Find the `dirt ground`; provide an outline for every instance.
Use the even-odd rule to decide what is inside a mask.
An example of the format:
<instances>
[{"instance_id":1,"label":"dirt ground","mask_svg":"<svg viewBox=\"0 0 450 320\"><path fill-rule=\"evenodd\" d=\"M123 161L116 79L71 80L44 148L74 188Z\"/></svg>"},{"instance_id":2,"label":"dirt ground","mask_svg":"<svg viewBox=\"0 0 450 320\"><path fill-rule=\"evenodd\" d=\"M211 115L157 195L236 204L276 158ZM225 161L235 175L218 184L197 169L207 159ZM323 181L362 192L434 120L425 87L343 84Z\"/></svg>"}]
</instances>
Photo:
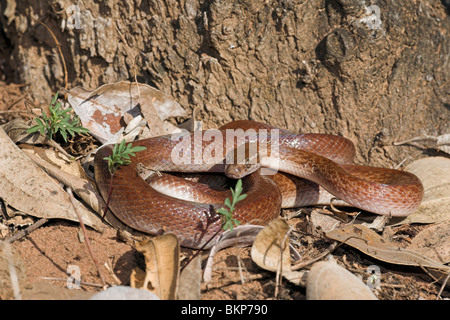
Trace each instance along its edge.
<instances>
[{"instance_id":1,"label":"dirt ground","mask_svg":"<svg viewBox=\"0 0 450 320\"><path fill-rule=\"evenodd\" d=\"M13 243L12 247L15 253L20 257L24 272L24 297L31 299L51 298L60 299L83 299L88 297L94 292L101 290L100 280L96 269L87 250L85 242L81 241L81 230L79 224L60 220L51 220L25 237ZM305 299L305 288L284 280L276 291L275 274L261 269L250 259L249 248L230 248L219 252L215 258L212 283L201 287L201 300L217 299L262 300L269 299L292 300ZM419 299L432 300L436 298L441 286L419 268L400 267L381 262L369 257L346 245L336 248L332 253L337 262L366 281L368 276L366 272L368 266L376 264L381 268L381 289L376 292L379 299L394 300L415 300ZM142 266L142 256L129 244L122 241L115 230L107 226L103 233L88 229L88 233L94 254L102 267L109 285L129 285L131 270L136 266ZM311 210L306 208L301 215L288 221L297 232L294 236L300 252L305 262L325 251L331 242L327 239L314 236L311 232L311 226L308 217ZM0 82L0 116L2 124L16 117L28 118L24 102L28 98L26 88L17 85ZM74 265L80 270L83 283L80 290L70 290L78 292L66 295L59 292L51 294L39 286L63 288L67 285L67 269ZM4 212L0 214L0 224L8 227L2 230L2 238L7 237L24 228L35 220L26 217L22 219L5 217ZM393 228L392 233L398 236L400 243L410 241L421 227L416 225L406 225ZM182 249L182 257L190 257L194 250ZM447 289L441 293L441 298L450 298L450 293Z\"/></svg>"}]
</instances>

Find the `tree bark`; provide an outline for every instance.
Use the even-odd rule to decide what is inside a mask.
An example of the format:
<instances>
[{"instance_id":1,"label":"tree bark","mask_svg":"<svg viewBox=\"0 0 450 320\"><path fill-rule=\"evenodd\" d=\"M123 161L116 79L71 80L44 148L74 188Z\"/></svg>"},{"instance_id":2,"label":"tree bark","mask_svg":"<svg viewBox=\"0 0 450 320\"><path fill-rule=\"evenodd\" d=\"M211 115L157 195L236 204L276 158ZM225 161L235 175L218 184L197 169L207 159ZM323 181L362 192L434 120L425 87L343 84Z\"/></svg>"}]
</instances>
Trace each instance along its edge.
<instances>
[{"instance_id":1,"label":"tree bark","mask_svg":"<svg viewBox=\"0 0 450 320\"><path fill-rule=\"evenodd\" d=\"M47 103L58 88L80 86L90 89L121 80L135 80L152 85L175 99L188 111L198 106L205 127L214 127L236 119L250 119L262 121L296 132L327 132L347 136L357 144L358 162L388 166L423 156L422 150L406 146L393 146L392 143L424 134L439 135L449 132L450 106L449 78L450 74L450 19L443 4L437 0L398 1L394 0L326 0L316 1L294 0L179 0L134 1L116 0L99 3L69 0L45 1L0 0L1 43L9 43L11 50L3 69L10 69L9 80L30 84L29 89L36 98Z\"/></svg>"}]
</instances>

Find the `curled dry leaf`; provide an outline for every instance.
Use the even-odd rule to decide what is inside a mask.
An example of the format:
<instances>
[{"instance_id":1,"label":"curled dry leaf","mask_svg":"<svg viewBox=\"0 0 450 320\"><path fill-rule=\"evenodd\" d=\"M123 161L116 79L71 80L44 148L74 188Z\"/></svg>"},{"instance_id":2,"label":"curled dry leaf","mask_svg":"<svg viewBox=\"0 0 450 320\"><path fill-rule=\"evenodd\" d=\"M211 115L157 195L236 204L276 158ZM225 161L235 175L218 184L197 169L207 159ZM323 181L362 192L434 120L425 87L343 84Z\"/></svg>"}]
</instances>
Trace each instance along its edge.
<instances>
[{"instance_id":1,"label":"curled dry leaf","mask_svg":"<svg viewBox=\"0 0 450 320\"><path fill-rule=\"evenodd\" d=\"M418 209L413 213L400 221L393 221L394 225L398 224L413 223L436 223L450 220L450 212L448 209L450 206L450 159L442 157L430 157L416 161L407 166L406 170L418 176L422 182L424 187L424 197L422 202Z\"/></svg>"},{"instance_id":2,"label":"curled dry leaf","mask_svg":"<svg viewBox=\"0 0 450 320\"><path fill-rule=\"evenodd\" d=\"M289 242L288 233L290 228L286 221L280 217L271 221L256 237L251 250L251 256L253 261L260 267L267 270L276 272L280 267L281 263L281 270L290 270L291 265L291 261L289 249Z\"/></svg>"},{"instance_id":3,"label":"curled dry leaf","mask_svg":"<svg viewBox=\"0 0 450 320\"><path fill-rule=\"evenodd\" d=\"M49 219L56 218L79 221L67 194L55 180L51 178L17 147L0 127L0 144L3 146L0 149L0 196L7 204L16 209L32 216ZM103 229L103 224L99 218L94 213L79 205L84 223L98 230Z\"/></svg>"},{"instance_id":4,"label":"curled dry leaf","mask_svg":"<svg viewBox=\"0 0 450 320\"><path fill-rule=\"evenodd\" d=\"M176 299L179 274L179 264L180 248L178 238L172 234L166 234L142 241L136 245L136 249L143 254L145 258L146 270L144 271L138 268L133 269L130 281L132 287L146 289L156 294L161 300L171 300Z\"/></svg>"},{"instance_id":5,"label":"curled dry leaf","mask_svg":"<svg viewBox=\"0 0 450 320\"><path fill-rule=\"evenodd\" d=\"M26 145L20 145L21 150L27 154L31 154L36 156L47 162L51 165L67 173L79 178L87 178L84 170L78 162L70 159L64 154L53 149L46 148L42 148L30 145L24 144Z\"/></svg>"},{"instance_id":6,"label":"curled dry leaf","mask_svg":"<svg viewBox=\"0 0 450 320\"><path fill-rule=\"evenodd\" d=\"M280 272L282 276L291 282L298 285L304 285L306 273L303 271L291 271L291 252L296 260L300 258L298 252L289 245L289 234L290 228L286 221L282 218L278 218L273 220L266 225L263 230L259 232L254 241L251 251L251 258L258 266L266 270L276 272Z\"/></svg>"},{"instance_id":7,"label":"curled dry leaf","mask_svg":"<svg viewBox=\"0 0 450 320\"><path fill-rule=\"evenodd\" d=\"M165 120L172 117L185 116L185 111L178 103L160 91L150 86L127 81L104 85L93 91L89 91L80 87L75 87L68 92L68 101L76 113L80 118L82 125L90 130L91 134L103 143L113 143L122 140L126 113L135 118L139 116L143 116L149 124L149 131L148 136L154 136L172 133L177 128ZM137 125L141 125L140 120Z\"/></svg>"},{"instance_id":8,"label":"curled dry leaf","mask_svg":"<svg viewBox=\"0 0 450 320\"><path fill-rule=\"evenodd\" d=\"M307 300L377 300L376 296L371 291L368 286L353 274L344 268L331 261L322 261L316 263L312 266L308 275L306 286L306 296Z\"/></svg>"},{"instance_id":9,"label":"curled dry leaf","mask_svg":"<svg viewBox=\"0 0 450 320\"><path fill-rule=\"evenodd\" d=\"M362 225L357 225L355 224L346 226L340 229L331 231L325 234L328 238L342 242L355 248L376 259L393 264L426 267L450 272L450 267L444 265L417 252L406 249L404 249L393 244L379 235L374 231Z\"/></svg>"},{"instance_id":10,"label":"curled dry leaf","mask_svg":"<svg viewBox=\"0 0 450 320\"><path fill-rule=\"evenodd\" d=\"M28 133L27 131L30 127L30 123L26 123L23 119L17 118L1 126L5 132L10 138L13 142L17 143L39 144L43 144L45 141L45 137L38 132L32 133Z\"/></svg>"}]
</instances>

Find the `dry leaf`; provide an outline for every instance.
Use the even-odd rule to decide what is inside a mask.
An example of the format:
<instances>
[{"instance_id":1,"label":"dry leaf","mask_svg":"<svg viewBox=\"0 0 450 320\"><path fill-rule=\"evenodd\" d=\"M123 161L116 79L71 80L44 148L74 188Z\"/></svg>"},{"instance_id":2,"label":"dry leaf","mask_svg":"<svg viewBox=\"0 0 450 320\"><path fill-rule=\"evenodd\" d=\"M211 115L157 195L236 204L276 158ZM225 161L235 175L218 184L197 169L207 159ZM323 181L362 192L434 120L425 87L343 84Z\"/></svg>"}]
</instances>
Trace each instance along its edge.
<instances>
[{"instance_id":1,"label":"dry leaf","mask_svg":"<svg viewBox=\"0 0 450 320\"><path fill-rule=\"evenodd\" d=\"M79 178L86 178L85 172L78 162L70 159L64 154L53 149L45 148L41 148L36 146L28 145L21 145L21 150L25 153L34 155L49 163L51 165L67 173Z\"/></svg>"},{"instance_id":2,"label":"dry leaf","mask_svg":"<svg viewBox=\"0 0 450 320\"><path fill-rule=\"evenodd\" d=\"M27 131L30 127L30 124L19 118L17 118L1 126L5 132L10 138L13 142L18 143L39 144L43 144L45 141L45 137L38 132L32 133L27 133Z\"/></svg>"},{"instance_id":3,"label":"dry leaf","mask_svg":"<svg viewBox=\"0 0 450 320\"><path fill-rule=\"evenodd\" d=\"M408 247L408 249L422 254L430 258L443 264L446 264L450 262L450 221L446 221L446 222L435 224L428 226L423 230L416 235L413 239Z\"/></svg>"},{"instance_id":4,"label":"dry leaf","mask_svg":"<svg viewBox=\"0 0 450 320\"><path fill-rule=\"evenodd\" d=\"M406 170L418 176L422 182L424 187L424 197L422 202L418 209L413 213L400 221L393 221L393 225L409 223L430 223L441 222L450 220L450 212L448 209L450 206L450 159L442 157L430 157L415 161L408 166Z\"/></svg>"},{"instance_id":5,"label":"dry leaf","mask_svg":"<svg viewBox=\"0 0 450 320\"><path fill-rule=\"evenodd\" d=\"M306 296L307 300L377 300L376 296L371 291L368 286L353 274L344 268L331 261L323 261L313 264L308 275L306 287Z\"/></svg>"},{"instance_id":6,"label":"dry leaf","mask_svg":"<svg viewBox=\"0 0 450 320\"><path fill-rule=\"evenodd\" d=\"M137 268L133 270L131 277L131 286L135 288L142 288L154 293L163 300L172 300L176 299L179 274L179 262L180 248L178 238L172 234L166 234L145 240L136 245L136 249L144 255L146 264L146 268L145 272Z\"/></svg>"},{"instance_id":7,"label":"dry leaf","mask_svg":"<svg viewBox=\"0 0 450 320\"><path fill-rule=\"evenodd\" d=\"M445 135L436 136L426 135L418 137L413 138L405 141L399 142L394 143L394 145L399 145L408 144L418 146L423 148L425 146L439 150L448 154L450 154L450 134L443 134Z\"/></svg>"},{"instance_id":8,"label":"dry leaf","mask_svg":"<svg viewBox=\"0 0 450 320\"><path fill-rule=\"evenodd\" d=\"M166 120L172 117L185 116L185 111L178 103L160 91L145 84L138 84L134 82L124 81L105 85L93 91L89 91L80 87L75 87L68 92L68 101L76 113L80 118L82 125L90 130L91 134L103 143L114 143L122 139L125 120L125 115L128 114L135 118L139 116L144 116L145 120L149 123L149 132L148 136L154 136L172 133L177 128ZM142 123L138 122L138 127ZM128 140L133 140L133 136Z\"/></svg>"},{"instance_id":9,"label":"dry leaf","mask_svg":"<svg viewBox=\"0 0 450 320\"><path fill-rule=\"evenodd\" d=\"M183 270L180 275L180 277L177 295L178 300L201 300L201 289L202 271L201 264L203 256L199 255L191 261L189 263Z\"/></svg>"},{"instance_id":10,"label":"dry leaf","mask_svg":"<svg viewBox=\"0 0 450 320\"><path fill-rule=\"evenodd\" d=\"M74 221L79 221L67 194L55 180L51 178L41 169L28 158L10 139L0 127L0 144L3 146L0 149L0 197L9 205L17 210L36 217L49 219L56 218L66 219ZM80 205L80 210L85 224L100 230L103 228L103 223L95 214Z\"/></svg>"},{"instance_id":11,"label":"dry leaf","mask_svg":"<svg viewBox=\"0 0 450 320\"><path fill-rule=\"evenodd\" d=\"M342 242L355 248L376 259L386 262L394 264L414 266L428 267L437 269L450 271L450 268L419 253L406 249L404 249L394 245L382 237L372 230L362 225L356 225L354 224L326 233L328 238Z\"/></svg>"},{"instance_id":12,"label":"dry leaf","mask_svg":"<svg viewBox=\"0 0 450 320\"><path fill-rule=\"evenodd\" d=\"M343 224L343 222L334 216L332 215L320 212L320 210L313 210L310 215L311 219L311 223L314 228L314 231L319 228L324 232L328 232L335 229L339 227Z\"/></svg>"},{"instance_id":13,"label":"dry leaf","mask_svg":"<svg viewBox=\"0 0 450 320\"><path fill-rule=\"evenodd\" d=\"M291 253L295 260L300 259L298 252L290 246L288 237L290 228L286 221L281 217L271 221L265 226L263 230L258 233L251 249L251 258L257 265L263 269L275 272L280 272L283 277L294 284L304 286L306 279L306 271L291 271Z\"/></svg>"},{"instance_id":14,"label":"dry leaf","mask_svg":"<svg viewBox=\"0 0 450 320\"><path fill-rule=\"evenodd\" d=\"M276 272L280 267L281 262L281 270L291 270L291 261L288 235L287 234L290 228L286 221L280 217L271 221L256 237L251 250L251 258L257 265L263 269Z\"/></svg>"}]
</instances>

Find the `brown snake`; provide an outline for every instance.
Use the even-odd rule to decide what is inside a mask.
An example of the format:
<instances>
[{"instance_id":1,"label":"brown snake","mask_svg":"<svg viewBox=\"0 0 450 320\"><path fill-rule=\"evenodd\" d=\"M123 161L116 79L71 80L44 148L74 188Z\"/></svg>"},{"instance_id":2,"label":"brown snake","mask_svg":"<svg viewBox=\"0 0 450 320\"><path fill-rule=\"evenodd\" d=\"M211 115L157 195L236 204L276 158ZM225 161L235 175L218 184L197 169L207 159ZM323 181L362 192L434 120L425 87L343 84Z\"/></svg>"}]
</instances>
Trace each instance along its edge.
<instances>
[{"instance_id":1,"label":"brown snake","mask_svg":"<svg viewBox=\"0 0 450 320\"><path fill-rule=\"evenodd\" d=\"M413 174L397 170L351 165L356 150L349 140L338 136L323 134L293 134L284 130L278 130L277 148L271 148L275 145L269 138L276 135L258 135L253 138L246 137L243 145L248 152L253 142L260 147L264 141L271 149L267 157L260 157L255 171L243 179L244 191L248 196L236 206L234 217L244 223L265 224L279 215L281 207L311 205L320 202L317 193L319 186L350 205L382 215L405 216L413 212L421 202L423 195L423 187L419 179ZM139 163L152 170L175 172L225 172L232 177L239 178L241 169L251 167L247 165L226 165L224 159L228 159L231 149L235 154L240 142L233 140L232 149L225 148L228 129L254 129L259 133L263 128L270 133L274 127L253 121L235 121L211 132L218 135L211 139L201 132L199 141L192 132L184 137L189 138L185 144L181 144L182 138L174 139L172 134L133 142L133 146L146 146L146 150L139 152L131 159L132 163L118 168L113 177L109 208L123 222L133 228L151 234L174 233L184 247L201 248L221 228L221 222L217 210L223 206L223 199L230 194L222 191L204 190L197 185L190 187L180 186L180 178L154 175L146 182L137 174L136 167ZM95 158L95 176L98 187L104 199L108 197L111 178L105 158L111 154L112 146L105 146L98 151ZM182 194L195 193L197 202L172 197L176 191L159 192L154 188L162 188L169 183ZM262 175L259 166L272 167L275 160L279 170L287 174ZM187 155L187 163L174 163L174 156ZM301 195L293 181L303 182L305 195ZM206 161L198 155L208 155L221 161ZM286 196L286 201L282 200L282 194ZM210 148L218 145L222 148Z\"/></svg>"}]
</instances>

